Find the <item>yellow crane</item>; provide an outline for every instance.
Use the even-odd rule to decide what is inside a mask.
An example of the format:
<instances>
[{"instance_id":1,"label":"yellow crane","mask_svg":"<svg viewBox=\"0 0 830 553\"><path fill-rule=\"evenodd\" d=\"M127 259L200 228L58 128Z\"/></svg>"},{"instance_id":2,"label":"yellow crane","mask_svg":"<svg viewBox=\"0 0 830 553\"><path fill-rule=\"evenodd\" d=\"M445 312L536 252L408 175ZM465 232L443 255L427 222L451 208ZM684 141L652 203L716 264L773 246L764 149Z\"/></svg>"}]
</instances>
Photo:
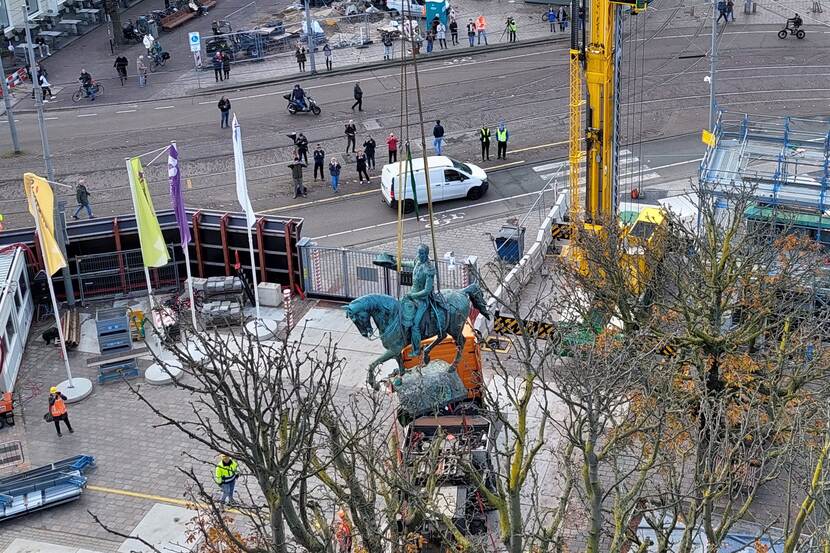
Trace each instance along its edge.
<instances>
[{"instance_id":1,"label":"yellow crane","mask_svg":"<svg viewBox=\"0 0 830 553\"><path fill-rule=\"evenodd\" d=\"M573 221L583 220L590 225L601 223L603 219L617 216L616 200L618 177L618 156L617 129L619 121L619 73L622 39L621 14L623 7L628 7L633 15L646 9L646 1L594 0L585 5L585 25L581 27L577 8L572 18L570 62L570 125L569 144L571 211ZM583 158L585 162L585 176L584 197L581 193L580 171ZM581 215L581 202L584 201L584 219ZM585 151L581 150L584 139Z\"/></svg>"}]
</instances>

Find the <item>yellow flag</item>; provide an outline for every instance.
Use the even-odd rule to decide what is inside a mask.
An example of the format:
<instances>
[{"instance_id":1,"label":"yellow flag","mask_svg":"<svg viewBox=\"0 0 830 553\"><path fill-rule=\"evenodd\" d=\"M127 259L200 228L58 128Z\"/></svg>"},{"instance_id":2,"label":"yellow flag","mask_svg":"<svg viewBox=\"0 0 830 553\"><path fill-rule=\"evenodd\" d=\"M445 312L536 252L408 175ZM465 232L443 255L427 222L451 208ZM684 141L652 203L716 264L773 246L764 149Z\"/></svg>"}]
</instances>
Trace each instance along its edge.
<instances>
[{"instance_id":1,"label":"yellow flag","mask_svg":"<svg viewBox=\"0 0 830 553\"><path fill-rule=\"evenodd\" d=\"M148 267L162 267L169 262L168 250L158 221L141 162L139 157L129 159L129 171L130 183L133 188L136 218L140 243L144 265Z\"/></svg>"},{"instance_id":2,"label":"yellow flag","mask_svg":"<svg viewBox=\"0 0 830 553\"><path fill-rule=\"evenodd\" d=\"M711 147L714 147L716 143L716 139L715 135L711 132L703 128L701 136L701 139L703 143Z\"/></svg>"},{"instance_id":3,"label":"yellow flag","mask_svg":"<svg viewBox=\"0 0 830 553\"><path fill-rule=\"evenodd\" d=\"M47 271L52 275L67 265L55 238L54 217L53 205L54 198L52 189L45 179L31 173L24 173L24 189L28 202L30 212L38 221L43 249L43 256Z\"/></svg>"}]
</instances>

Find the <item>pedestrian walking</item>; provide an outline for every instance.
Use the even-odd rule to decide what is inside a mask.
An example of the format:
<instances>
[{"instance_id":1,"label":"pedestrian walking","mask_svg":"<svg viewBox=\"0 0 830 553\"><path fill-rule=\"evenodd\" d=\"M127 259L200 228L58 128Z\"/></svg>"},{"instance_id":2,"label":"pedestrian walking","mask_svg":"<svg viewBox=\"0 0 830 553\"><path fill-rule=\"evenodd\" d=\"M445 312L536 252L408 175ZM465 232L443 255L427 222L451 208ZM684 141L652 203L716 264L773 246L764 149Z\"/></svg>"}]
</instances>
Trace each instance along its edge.
<instances>
[{"instance_id":1,"label":"pedestrian walking","mask_svg":"<svg viewBox=\"0 0 830 553\"><path fill-rule=\"evenodd\" d=\"M67 429L71 433L75 433L70 423L66 405L67 397L58 390L58 388L53 386L50 390L48 401L49 409L49 415L56 429L58 437L62 437L60 422L63 421Z\"/></svg>"},{"instance_id":2,"label":"pedestrian walking","mask_svg":"<svg viewBox=\"0 0 830 553\"><path fill-rule=\"evenodd\" d=\"M73 216L73 219L78 220L78 215L82 209L86 210L89 219L94 218L89 201L90 194L84 183L85 182L82 178L76 186L76 199L78 206Z\"/></svg>"},{"instance_id":3,"label":"pedestrian walking","mask_svg":"<svg viewBox=\"0 0 830 553\"><path fill-rule=\"evenodd\" d=\"M487 125L483 125L479 130L479 135L481 146L481 153L482 161L490 161L490 153L491 131Z\"/></svg>"},{"instance_id":4,"label":"pedestrian walking","mask_svg":"<svg viewBox=\"0 0 830 553\"><path fill-rule=\"evenodd\" d=\"M517 42L517 25L515 19L512 17L508 17L506 23L506 27L508 34L509 42L513 43Z\"/></svg>"},{"instance_id":5,"label":"pedestrian walking","mask_svg":"<svg viewBox=\"0 0 830 553\"><path fill-rule=\"evenodd\" d=\"M388 163L392 163L397 161L397 156L398 140L394 133L390 133L386 140L387 145L388 149Z\"/></svg>"},{"instance_id":6,"label":"pedestrian walking","mask_svg":"<svg viewBox=\"0 0 830 553\"><path fill-rule=\"evenodd\" d=\"M734 12L734 5L733 0L727 0L726 9L727 17L727 21L731 16L731 19L734 23L735 19Z\"/></svg>"},{"instance_id":7,"label":"pedestrian walking","mask_svg":"<svg viewBox=\"0 0 830 553\"><path fill-rule=\"evenodd\" d=\"M42 96L43 102L47 102L54 97L53 96L50 83L47 80L45 74L39 74L38 78L41 86Z\"/></svg>"},{"instance_id":8,"label":"pedestrian walking","mask_svg":"<svg viewBox=\"0 0 830 553\"><path fill-rule=\"evenodd\" d=\"M431 29L426 32L425 39L427 44L427 48L426 52L430 54L433 50L433 46L435 37L435 34Z\"/></svg>"},{"instance_id":9,"label":"pedestrian walking","mask_svg":"<svg viewBox=\"0 0 830 553\"><path fill-rule=\"evenodd\" d=\"M466 27L470 47L473 47L476 33L476 26L473 20L470 18Z\"/></svg>"},{"instance_id":10,"label":"pedestrian walking","mask_svg":"<svg viewBox=\"0 0 830 553\"><path fill-rule=\"evenodd\" d=\"M560 31L564 32L567 28L569 16L565 6L560 6L557 13L557 18L559 22Z\"/></svg>"},{"instance_id":11,"label":"pedestrian walking","mask_svg":"<svg viewBox=\"0 0 830 553\"><path fill-rule=\"evenodd\" d=\"M216 467L214 476L215 482L220 486L221 494L219 503L223 505L233 503L233 498L235 487L235 483L239 476L238 463L227 455L223 455L221 461Z\"/></svg>"},{"instance_id":12,"label":"pedestrian walking","mask_svg":"<svg viewBox=\"0 0 830 553\"><path fill-rule=\"evenodd\" d=\"M229 128L229 115L231 108L231 104L228 98L222 96L218 103L218 108L221 114L220 128Z\"/></svg>"},{"instance_id":13,"label":"pedestrian walking","mask_svg":"<svg viewBox=\"0 0 830 553\"><path fill-rule=\"evenodd\" d=\"M455 18L452 18L449 25L449 29L451 36L451 43L454 45L458 45L458 24Z\"/></svg>"},{"instance_id":14,"label":"pedestrian walking","mask_svg":"<svg viewBox=\"0 0 830 553\"><path fill-rule=\"evenodd\" d=\"M369 185L369 176L367 170L367 158L363 150L357 153L356 160L356 168L361 185L364 181L363 179L365 176L365 183Z\"/></svg>"},{"instance_id":15,"label":"pedestrian walking","mask_svg":"<svg viewBox=\"0 0 830 553\"><path fill-rule=\"evenodd\" d=\"M352 153L356 152L355 151L356 141L356 126L354 125L353 120L349 120L348 124L345 127L345 134L347 138L347 142L346 153L349 154L349 145L352 149Z\"/></svg>"},{"instance_id":16,"label":"pedestrian walking","mask_svg":"<svg viewBox=\"0 0 830 553\"><path fill-rule=\"evenodd\" d=\"M355 100L354 104L351 106L352 112L358 106L359 111L363 111L362 108L362 102L363 92L359 84L360 83L355 83L353 91L353 96Z\"/></svg>"},{"instance_id":17,"label":"pedestrian walking","mask_svg":"<svg viewBox=\"0 0 830 553\"><path fill-rule=\"evenodd\" d=\"M390 60L394 58L393 49L393 45L394 45L392 37L390 33L384 32L382 35L382 42L384 49L384 60Z\"/></svg>"},{"instance_id":18,"label":"pedestrian walking","mask_svg":"<svg viewBox=\"0 0 830 553\"><path fill-rule=\"evenodd\" d=\"M230 55L226 52L222 52L222 67L225 80L229 80L231 63Z\"/></svg>"},{"instance_id":19,"label":"pedestrian walking","mask_svg":"<svg viewBox=\"0 0 830 553\"><path fill-rule=\"evenodd\" d=\"M717 4L717 8L719 12L719 15L715 23L719 23L722 18L724 19L725 23L728 23L727 9L727 5L725 0L719 0Z\"/></svg>"},{"instance_id":20,"label":"pedestrian walking","mask_svg":"<svg viewBox=\"0 0 830 553\"><path fill-rule=\"evenodd\" d=\"M440 22L436 28L436 37L439 42L439 47L442 49L447 49L446 34L446 26Z\"/></svg>"},{"instance_id":21,"label":"pedestrian walking","mask_svg":"<svg viewBox=\"0 0 830 553\"><path fill-rule=\"evenodd\" d=\"M303 133L299 133L296 137L294 143L295 141L296 150L298 159L301 159L307 166L308 162L308 140Z\"/></svg>"},{"instance_id":22,"label":"pedestrian walking","mask_svg":"<svg viewBox=\"0 0 830 553\"><path fill-rule=\"evenodd\" d=\"M144 61L144 56L140 55L137 60L137 70L139 81L139 87L146 87L147 79L148 69Z\"/></svg>"},{"instance_id":23,"label":"pedestrian walking","mask_svg":"<svg viewBox=\"0 0 830 553\"><path fill-rule=\"evenodd\" d=\"M584 30L585 22L585 10L584 6L580 6L578 9L577 13L579 22L579 30L582 31Z\"/></svg>"},{"instance_id":24,"label":"pedestrian walking","mask_svg":"<svg viewBox=\"0 0 830 553\"><path fill-rule=\"evenodd\" d=\"M440 120L436 120L436 123L433 129L433 145L435 152L438 156L442 155L443 148L444 134L445 132Z\"/></svg>"},{"instance_id":25,"label":"pedestrian walking","mask_svg":"<svg viewBox=\"0 0 830 553\"><path fill-rule=\"evenodd\" d=\"M551 5L548 11L542 18L549 23L550 28L550 32L554 33L556 32L557 14Z\"/></svg>"},{"instance_id":26,"label":"pedestrian walking","mask_svg":"<svg viewBox=\"0 0 830 553\"><path fill-rule=\"evenodd\" d=\"M299 157L295 155L293 161L288 165L291 169L294 192L293 198L297 198L300 196L307 197L307 190L303 183L303 168L308 165L299 160Z\"/></svg>"},{"instance_id":27,"label":"pedestrian walking","mask_svg":"<svg viewBox=\"0 0 830 553\"><path fill-rule=\"evenodd\" d=\"M317 181L317 174L319 168L320 179L324 181L325 180L324 171L325 153L320 144L317 144L315 150L313 151L314 171L314 180Z\"/></svg>"},{"instance_id":28,"label":"pedestrian walking","mask_svg":"<svg viewBox=\"0 0 830 553\"><path fill-rule=\"evenodd\" d=\"M121 55L116 58L113 66L116 70L119 76L121 86L124 86L127 80L127 71L128 61L125 56Z\"/></svg>"},{"instance_id":29,"label":"pedestrian walking","mask_svg":"<svg viewBox=\"0 0 830 553\"><path fill-rule=\"evenodd\" d=\"M331 185L334 193L338 192L339 179L341 170L341 166L336 158L331 158L329 165L329 171L331 178Z\"/></svg>"},{"instance_id":30,"label":"pedestrian walking","mask_svg":"<svg viewBox=\"0 0 830 553\"><path fill-rule=\"evenodd\" d=\"M501 121L497 130L496 136L497 140L497 159L506 159L507 144L509 139L509 133L505 125L504 121Z\"/></svg>"},{"instance_id":31,"label":"pedestrian walking","mask_svg":"<svg viewBox=\"0 0 830 553\"><path fill-rule=\"evenodd\" d=\"M219 82L224 80L222 69L223 61L222 52L217 50L212 58L212 65L214 72L215 82Z\"/></svg>"},{"instance_id":32,"label":"pedestrian walking","mask_svg":"<svg viewBox=\"0 0 830 553\"><path fill-rule=\"evenodd\" d=\"M338 549L337 553L351 553L353 540L351 524L348 520L344 510L340 509L337 514L338 519L335 525L335 533Z\"/></svg>"},{"instance_id":33,"label":"pedestrian walking","mask_svg":"<svg viewBox=\"0 0 830 553\"><path fill-rule=\"evenodd\" d=\"M371 136L363 143L363 147L367 160L368 168L372 169L376 168L375 160L376 142Z\"/></svg>"},{"instance_id":34,"label":"pedestrian walking","mask_svg":"<svg viewBox=\"0 0 830 553\"><path fill-rule=\"evenodd\" d=\"M485 45L488 44L487 40L486 29L487 23L485 18L483 15L479 15L476 20L475 25L476 30L477 34L477 44L480 45L483 37Z\"/></svg>"},{"instance_id":35,"label":"pedestrian walking","mask_svg":"<svg viewBox=\"0 0 830 553\"><path fill-rule=\"evenodd\" d=\"M330 47L328 43L326 43L323 49L323 51L325 58L326 67L328 71L332 71L332 52Z\"/></svg>"},{"instance_id":36,"label":"pedestrian walking","mask_svg":"<svg viewBox=\"0 0 830 553\"><path fill-rule=\"evenodd\" d=\"M295 55L299 68L300 72L305 72L305 66L307 58L305 48L298 45L296 51Z\"/></svg>"}]
</instances>

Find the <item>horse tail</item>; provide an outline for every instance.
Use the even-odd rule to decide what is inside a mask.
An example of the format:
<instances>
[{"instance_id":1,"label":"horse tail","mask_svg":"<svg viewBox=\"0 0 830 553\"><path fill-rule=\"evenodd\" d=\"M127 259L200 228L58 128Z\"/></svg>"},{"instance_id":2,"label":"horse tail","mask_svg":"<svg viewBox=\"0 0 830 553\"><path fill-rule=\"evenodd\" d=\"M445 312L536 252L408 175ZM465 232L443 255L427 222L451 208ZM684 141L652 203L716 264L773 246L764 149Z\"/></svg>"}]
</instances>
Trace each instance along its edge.
<instances>
[{"instance_id":1,"label":"horse tail","mask_svg":"<svg viewBox=\"0 0 830 553\"><path fill-rule=\"evenodd\" d=\"M490 319L490 314L487 307L487 303L479 286L478 283L474 282L460 291L467 295L473 305L485 318Z\"/></svg>"}]
</instances>

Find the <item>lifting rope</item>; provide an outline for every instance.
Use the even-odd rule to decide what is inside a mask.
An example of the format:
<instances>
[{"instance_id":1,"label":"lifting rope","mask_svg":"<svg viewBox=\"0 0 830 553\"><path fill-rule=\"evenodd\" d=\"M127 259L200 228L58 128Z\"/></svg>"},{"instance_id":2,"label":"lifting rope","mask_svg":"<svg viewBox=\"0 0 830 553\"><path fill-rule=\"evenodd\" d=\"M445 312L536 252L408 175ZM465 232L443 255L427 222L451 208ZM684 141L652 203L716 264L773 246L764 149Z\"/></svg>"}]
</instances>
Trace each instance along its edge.
<instances>
[{"instance_id":1,"label":"lifting rope","mask_svg":"<svg viewBox=\"0 0 830 553\"><path fill-rule=\"evenodd\" d=\"M406 160L413 193L413 200L416 212L416 220L420 220L409 136L409 118L407 66L404 33L409 29L412 46L411 51L411 61L414 73L421 146L426 190L429 221L428 225L431 237L433 262L435 267L435 279L436 291L440 291L440 275L437 269L437 244L434 225L434 216L428 157L426 148L423 109L416 52L416 37L409 20L401 12L401 27L402 31L401 48L401 139L403 139L403 128L406 134ZM397 269L400 274L403 249L403 218L404 196L403 169L404 161L402 155L399 160L398 181L397 246ZM407 0L408 12L411 13L411 0Z\"/></svg>"}]
</instances>

